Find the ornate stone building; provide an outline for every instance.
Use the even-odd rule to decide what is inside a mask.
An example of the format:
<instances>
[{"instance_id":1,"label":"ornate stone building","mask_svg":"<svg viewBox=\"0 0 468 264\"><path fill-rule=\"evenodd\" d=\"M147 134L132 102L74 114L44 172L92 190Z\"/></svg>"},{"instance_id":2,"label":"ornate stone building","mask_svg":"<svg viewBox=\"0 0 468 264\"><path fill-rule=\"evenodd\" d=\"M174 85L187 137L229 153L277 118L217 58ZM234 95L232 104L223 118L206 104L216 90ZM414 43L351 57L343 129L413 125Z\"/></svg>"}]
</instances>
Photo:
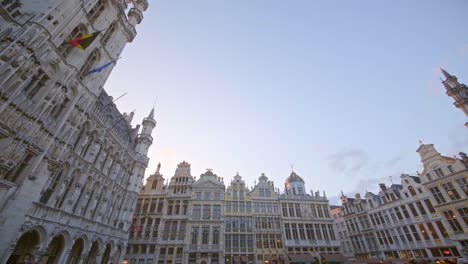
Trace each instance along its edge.
<instances>
[{"instance_id":1,"label":"ornate stone building","mask_svg":"<svg viewBox=\"0 0 468 264\"><path fill-rule=\"evenodd\" d=\"M467 182L468 174L468 159L464 153L460 153L460 158L443 156L435 150L432 144L421 144L417 151L421 157L424 170L416 176L405 174L401 175L401 184L393 184L389 187L382 183L378 195L368 192L363 199L358 193L354 198L341 197L342 203L341 210L334 210L335 222L340 223L345 222L345 229L339 224L340 239L343 244L351 245L351 252L356 261L366 263L380 263L382 259L394 262L408 261L413 258L418 261L453 262L459 258L468 257L468 186Z\"/></svg>"},{"instance_id":2,"label":"ornate stone building","mask_svg":"<svg viewBox=\"0 0 468 264\"><path fill-rule=\"evenodd\" d=\"M443 84L446 89L446 94L451 97L455 100L454 105L458 108L462 110L467 117L468 115L468 87L464 84L460 84L457 79L457 77L450 74L446 71L443 69L441 69L442 73L444 76L445 80L441 80ZM468 122L464 125L468 127Z\"/></svg>"},{"instance_id":3,"label":"ornate stone building","mask_svg":"<svg viewBox=\"0 0 468 264\"><path fill-rule=\"evenodd\" d=\"M156 125L153 109L141 125L132 126L133 113L121 114L103 87L111 71L112 65L95 74L86 74L91 70L117 59L126 44L134 39L136 34L135 27L143 18L142 14L148 7L147 0L134 0L130 7L125 0L58 0L30 1L2 0L0 8L0 229L0 263L19 263L32 257L43 263L116 263L121 261L127 242L128 234L137 197L148 161L147 153L152 141L151 134ZM65 43L79 36L98 31L100 35L83 51Z\"/></svg>"},{"instance_id":4,"label":"ornate stone building","mask_svg":"<svg viewBox=\"0 0 468 264\"><path fill-rule=\"evenodd\" d=\"M281 194L263 173L253 188L248 188L241 176L237 174L226 189L222 179L208 169L197 181L191 176L189 164L183 161L178 166L175 174L168 185L164 185L164 180L158 171L149 178L137 201L143 207L142 211L134 216L131 234L124 261L129 264L175 264L179 263L202 264L241 264L268 263L275 264L313 262L322 257L334 257L343 261L334 229L327 198L316 192L314 196L306 193L303 179L293 172L287 179L285 193ZM176 208L189 203L188 210ZM176 225L171 223L183 221ZM185 220L189 223L181 225ZM169 232L165 239L166 231Z\"/></svg>"}]
</instances>

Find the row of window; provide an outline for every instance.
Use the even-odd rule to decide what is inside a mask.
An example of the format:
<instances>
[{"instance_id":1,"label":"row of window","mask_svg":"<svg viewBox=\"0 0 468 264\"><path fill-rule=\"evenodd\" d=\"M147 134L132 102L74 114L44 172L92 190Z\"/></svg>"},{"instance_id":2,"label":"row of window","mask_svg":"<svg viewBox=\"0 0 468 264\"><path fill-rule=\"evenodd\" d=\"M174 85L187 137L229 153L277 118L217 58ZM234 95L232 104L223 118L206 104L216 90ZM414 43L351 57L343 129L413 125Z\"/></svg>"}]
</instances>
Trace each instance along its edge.
<instances>
[{"instance_id":1,"label":"row of window","mask_svg":"<svg viewBox=\"0 0 468 264\"><path fill-rule=\"evenodd\" d=\"M253 240L253 234L225 234L225 251L228 252L249 252L253 251L254 247Z\"/></svg>"},{"instance_id":2,"label":"row of window","mask_svg":"<svg viewBox=\"0 0 468 264\"><path fill-rule=\"evenodd\" d=\"M301 204L299 203L283 203L282 206L282 213L283 217L298 217L296 218L307 217L301 210ZM303 204L304 207L311 206L308 208L304 208L304 212L305 211L309 210L311 218L312 217L317 218L330 218L329 208L327 205L317 204L313 204L307 205Z\"/></svg>"},{"instance_id":3,"label":"row of window","mask_svg":"<svg viewBox=\"0 0 468 264\"><path fill-rule=\"evenodd\" d=\"M217 226L212 227L203 225L202 227L197 226L193 226L191 232L191 245L195 245L200 244L205 245L210 244L215 245L219 245L220 243L220 228L221 227ZM210 228L211 230L211 240L210 237Z\"/></svg>"},{"instance_id":4,"label":"row of window","mask_svg":"<svg viewBox=\"0 0 468 264\"><path fill-rule=\"evenodd\" d=\"M454 231L456 233L464 232L463 231L463 229L459 222L457 218L457 215L451 210L447 210L449 211L444 211L443 214ZM461 217L464 221L465 225L468 226L468 208L464 206L464 208L457 209L458 212Z\"/></svg>"},{"instance_id":5,"label":"row of window","mask_svg":"<svg viewBox=\"0 0 468 264\"><path fill-rule=\"evenodd\" d=\"M332 224L306 224L298 223L300 224L294 223L285 223L284 226L286 238L288 240L336 240Z\"/></svg>"},{"instance_id":6,"label":"row of window","mask_svg":"<svg viewBox=\"0 0 468 264\"><path fill-rule=\"evenodd\" d=\"M195 204L194 206L193 204L192 218L197 220L200 219L211 220L209 219L217 220L221 219L221 205L214 205L204 204L203 206L198 204L199 205ZM210 210L213 208L213 211Z\"/></svg>"},{"instance_id":7,"label":"row of window","mask_svg":"<svg viewBox=\"0 0 468 264\"><path fill-rule=\"evenodd\" d=\"M259 249L281 249L283 246L281 235L282 234L257 234L255 235L256 241L256 248Z\"/></svg>"},{"instance_id":8,"label":"row of window","mask_svg":"<svg viewBox=\"0 0 468 264\"><path fill-rule=\"evenodd\" d=\"M452 201L454 200L458 200L462 198L457 190L457 188L451 183L453 182L447 182L449 183L442 184L442 186L445 191L447 195ZM446 202L446 198L445 197L438 186L436 186L429 189L434 197L438 204L441 204ZM464 192L467 197L468 195L468 187L467 180L464 178L460 178L462 179L457 179L456 181L460 187L460 189Z\"/></svg>"},{"instance_id":9,"label":"row of window","mask_svg":"<svg viewBox=\"0 0 468 264\"><path fill-rule=\"evenodd\" d=\"M185 236L186 228L186 221L167 221L164 223L164 227L162 236L162 240L184 240Z\"/></svg>"},{"instance_id":10,"label":"row of window","mask_svg":"<svg viewBox=\"0 0 468 264\"><path fill-rule=\"evenodd\" d=\"M194 200L202 200L202 193L203 195L203 199L206 200L221 200L221 192L219 191L214 192L208 191L203 191L205 192L200 191L196 191L194 194Z\"/></svg>"}]
</instances>

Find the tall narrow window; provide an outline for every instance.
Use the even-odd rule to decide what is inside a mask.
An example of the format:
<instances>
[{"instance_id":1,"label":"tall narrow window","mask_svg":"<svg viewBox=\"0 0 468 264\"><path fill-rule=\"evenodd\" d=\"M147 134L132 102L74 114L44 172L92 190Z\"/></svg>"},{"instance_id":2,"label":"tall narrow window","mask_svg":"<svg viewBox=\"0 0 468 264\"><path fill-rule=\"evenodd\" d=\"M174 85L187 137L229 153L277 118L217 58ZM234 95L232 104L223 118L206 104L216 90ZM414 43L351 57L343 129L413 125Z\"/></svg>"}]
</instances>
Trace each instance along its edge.
<instances>
[{"instance_id":1,"label":"tall narrow window","mask_svg":"<svg viewBox=\"0 0 468 264\"><path fill-rule=\"evenodd\" d=\"M192 232L191 243L192 245L196 245L198 240L198 229L200 228L196 227L192 227Z\"/></svg>"},{"instance_id":2,"label":"tall narrow window","mask_svg":"<svg viewBox=\"0 0 468 264\"><path fill-rule=\"evenodd\" d=\"M203 207L203 219L210 219L211 209L211 205L206 205L206 203Z\"/></svg>"},{"instance_id":3,"label":"tall narrow window","mask_svg":"<svg viewBox=\"0 0 468 264\"><path fill-rule=\"evenodd\" d=\"M457 210L467 226L468 226L468 209L467 207L463 207L465 208L457 209Z\"/></svg>"},{"instance_id":4,"label":"tall narrow window","mask_svg":"<svg viewBox=\"0 0 468 264\"><path fill-rule=\"evenodd\" d=\"M84 79L84 78L86 75L97 62L98 60L99 62L100 56L99 51L96 49L91 52L91 53L88 57L85 62L82 66L80 70L80 79Z\"/></svg>"},{"instance_id":5,"label":"tall narrow window","mask_svg":"<svg viewBox=\"0 0 468 264\"><path fill-rule=\"evenodd\" d=\"M434 214L435 212L435 210L433 206L432 205L431 201L428 199L424 200L424 201L430 213Z\"/></svg>"},{"instance_id":6,"label":"tall narrow window","mask_svg":"<svg viewBox=\"0 0 468 264\"><path fill-rule=\"evenodd\" d=\"M464 192L467 197L468 195L468 184L466 178L459 178L461 179L457 179L456 181Z\"/></svg>"},{"instance_id":7,"label":"tall narrow window","mask_svg":"<svg viewBox=\"0 0 468 264\"><path fill-rule=\"evenodd\" d=\"M219 243L219 227L214 227L213 230L213 235L212 244L214 245L218 245Z\"/></svg>"},{"instance_id":8,"label":"tall narrow window","mask_svg":"<svg viewBox=\"0 0 468 264\"><path fill-rule=\"evenodd\" d=\"M463 229L457 219L455 214L450 210L443 212L444 215L447 220L451 226L454 231L454 232L458 233L459 232L463 232Z\"/></svg>"},{"instance_id":9,"label":"tall narrow window","mask_svg":"<svg viewBox=\"0 0 468 264\"><path fill-rule=\"evenodd\" d=\"M72 40L85 35L87 34L87 30L85 26L83 24L79 24L81 25L76 26L69 35L65 38L64 43L59 48L59 49L61 52L63 57L67 58L75 47L71 45L66 43Z\"/></svg>"},{"instance_id":10,"label":"tall narrow window","mask_svg":"<svg viewBox=\"0 0 468 264\"><path fill-rule=\"evenodd\" d=\"M446 201L441 192L440 193L440 189L437 187L432 187L434 188L430 188L430 190L436 200L438 204L445 203Z\"/></svg>"},{"instance_id":11,"label":"tall narrow window","mask_svg":"<svg viewBox=\"0 0 468 264\"><path fill-rule=\"evenodd\" d=\"M101 42L102 40L103 46L106 46L108 42L112 36L116 29L117 22L113 22L108 28L102 37Z\"/></svg>"},{"instance_id":12,"label":"tall narrow window","mask_svg":"<svg viewBox=\"0 0 468 264\"><path fill-rule=\"evenodd\" d=\"M447 167L450 172L451 173L455 173L454 169L453 169L452 165L448 165Z\"/></svg>"},{"instance_id":13,"label":"tall narrow window","mask_svg":"<svg viewBox=\"0 0 468 264\"><path fill-rule=\"evenodd\" d=\"M87 13L90 21L92 23L101 15L105 8L104 0L98 0L91 10Z\"/></svg>"},{"instance_id":14,"label":"tall narrow window","mask_svg":"<svg viewBox=\"0 0 468 264\"><path fill-rule=\"evenodd\" d=\"M209 242L209 227L207 226L203 226L202 237L202 244L208 244Z\"/></svg>"},{"instance_id":15,"label":"tall narrow window","mask_svg":"<svg viewBox=\"0 0 468 264\"><path fill-rule=\"evenodd\" d=\"M445 184L442 184L443 187L447 193L451 200L456 200L461 199L461 198L457 191L454 187L452 183L450 182L449 182Z\"/></svg>"}]
</instances>

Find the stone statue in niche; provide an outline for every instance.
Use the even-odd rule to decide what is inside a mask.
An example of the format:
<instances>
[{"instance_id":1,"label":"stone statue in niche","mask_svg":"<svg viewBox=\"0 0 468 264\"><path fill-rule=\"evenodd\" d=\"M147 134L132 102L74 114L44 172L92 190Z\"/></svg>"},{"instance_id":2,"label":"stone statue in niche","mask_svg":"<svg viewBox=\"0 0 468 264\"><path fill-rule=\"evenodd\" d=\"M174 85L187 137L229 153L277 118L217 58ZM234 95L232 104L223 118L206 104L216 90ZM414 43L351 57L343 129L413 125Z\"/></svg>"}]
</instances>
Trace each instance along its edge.
<instances>
[{"instance_id":1,"label":"stone statue in niche","mask_svg":"<svg viewBox=\"0 0 468 264\"><path fill-rule=\"evenodd\" d=\"M64 180L61 185L58 191L56 196L58 200L61 196L62 196L65 190L66 186L68 182L67 180Z\"/></svg>"},{"instance_id":2,"label":"stone statue in niche","mask_svg":"<svg viewBox=\"0 0 468 264\"><path fill-rule=\"evenodd\" d=\"M81 141L81 142L78 147L77 154L81 154L81 153L86 146L87 146L89 139L89 138L86 134Z\"/></svg>"},{"instance_id":3,"label":"stone statue in niche","mask_svg":"<svg viewBox=\"0 0 468 264\"><path fill-rule=\"evenodd\" d=\"M99 143L95 142L96 143L93 143L90 149L90 151L88 161L92 162L95 158L98 152L100 147Z\"/></svg>"},{"instance_id":4,"label":"stone statue in niche","mask_svg":"<svg viewBox=\"0 0 468 264\"><path fill-rule=\"evenodd\" d=\"M81 193L81 190L80 185L76 185L75 188L75 189L72 195L71 200L72 202L77 201L77 200L79 197Z\"/></svg>"},{"instance_id":5,"label":"stone statue in niche","mask_svg":"<svg viewBox=\"0 0 468 264\"><path fill-rule=\"evenodd\" d=\"M88 192L90 191L86 192L81 208L80 213L82 216L85 212L84 211L86 207L87 202L90 198L90 192Z\"/></svg>"},{"instance_id":6,"label":"stone statue in niche","mask_svg":"<svg viewBox=\"0 0 468 264\"><path fill-rule=\"evenodd\" d=\"M120 162L119 161L116 165L116 167L115 167L113 172L112 179L114 179L114 181L120 172L121 168Z\"/></svg>"}]
</instances>

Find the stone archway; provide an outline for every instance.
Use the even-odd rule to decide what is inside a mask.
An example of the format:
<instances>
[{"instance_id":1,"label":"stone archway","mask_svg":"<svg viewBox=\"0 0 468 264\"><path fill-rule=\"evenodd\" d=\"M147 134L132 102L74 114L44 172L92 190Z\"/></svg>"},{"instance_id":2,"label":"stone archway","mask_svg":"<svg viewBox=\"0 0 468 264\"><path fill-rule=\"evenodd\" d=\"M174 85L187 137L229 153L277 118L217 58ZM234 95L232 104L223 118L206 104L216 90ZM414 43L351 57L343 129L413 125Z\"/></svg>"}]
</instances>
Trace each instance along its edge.
<instances>
[{"instance_id":1,"label":"stone archway","mask_svg":"<svg viewBox=\"0 0 468 264\"><path fill-rule=\"evenodd\" d=\"M111 245L109 244L107 244L101 261L101 264L107 264L109 262L111 250Z\"/></svg>"},{"instance_id":2,"label":"stone archway","mask_svg":"<svg viewBox=\"0 0 468 264\"><path fill-rule=\"evenodd\" d=\"M92 244L91 248L87 257L84 263L87 264L95 264L96 262L96 258L99 252L99 243L96 241L95 240Z\"/></svg>"},{"instance_id":3,"label":"stone archway","mask_svg":"<svg viewBox=\"0 0 468 264\"><path fill-rule=\"evenodd\" d=\"M82 238L78 238L73 245L66 263L72 264L76 264L79 263L80 259L84 246L84 242Z\"/></svg>"},{"instance_id":4,"label":"stone archway","mask_svg":"<svg viewBox=\"0 0 468 264\"><path fill-rule=\"evenodd\" d=\"M40 235L36 230L32 230L23 234L17 242L15 248L9 258L6 264L20 263L24 262L24 261L33 256L35 250L39 247L40 239Z\"/></svg>"},{"instance_id":5,"label":"stone archway","mask_svg":"<svg viewBox=\"0 0 468 264\"><path fill-rule=\"evenodd\" d=\"M59 236L54 237L50 243L46 253L44 255L41 259L41 263L50 264L57 264L62 253L64 248L65 241L63 236L61 235L57 235Z\"/></svg>"}]
</instances>

